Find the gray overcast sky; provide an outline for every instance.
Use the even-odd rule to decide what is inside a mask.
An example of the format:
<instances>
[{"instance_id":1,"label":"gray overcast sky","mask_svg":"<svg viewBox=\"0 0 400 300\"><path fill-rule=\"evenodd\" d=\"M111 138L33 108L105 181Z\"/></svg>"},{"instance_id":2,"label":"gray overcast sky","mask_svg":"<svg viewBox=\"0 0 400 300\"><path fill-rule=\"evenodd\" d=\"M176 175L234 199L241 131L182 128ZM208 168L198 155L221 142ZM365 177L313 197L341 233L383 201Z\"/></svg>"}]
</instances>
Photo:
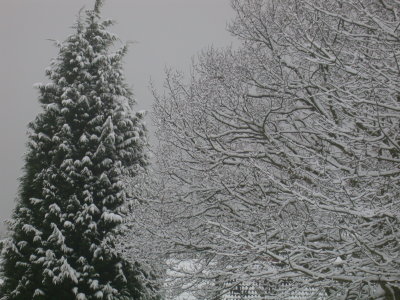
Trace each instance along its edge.
<instances>
[{"instance_id":1,"label":"gray overcast sky","mask_svg":"<svg viewBox=\"0 0 400 300\"><path fill-rule=\"evenodd\" d=\"M0 0L0 155L0 222L9 217L13 208L18 186L17 179L21 174L25 149L27 125L40 110L37 100L37 91L32 87L35 82L47 82L43 71L49 64L51 59L57 55L57 50L49 39L62 41L73 31L71 27L75 21L81 7L92 8L94 0ZM102 13L104 17L116 20L117 24L111 29L124 41L135 41L126 57L124 67L128 83L132 85L138 103L137 109L151 109L152 97L148 89L150 76L158 88L162 87L165 66L187 71L193 57L208 46L222 47L227 46L233 41L226 29L226 25L234 16L228 0L107 0Z\"/></svg>"}]
</instances>

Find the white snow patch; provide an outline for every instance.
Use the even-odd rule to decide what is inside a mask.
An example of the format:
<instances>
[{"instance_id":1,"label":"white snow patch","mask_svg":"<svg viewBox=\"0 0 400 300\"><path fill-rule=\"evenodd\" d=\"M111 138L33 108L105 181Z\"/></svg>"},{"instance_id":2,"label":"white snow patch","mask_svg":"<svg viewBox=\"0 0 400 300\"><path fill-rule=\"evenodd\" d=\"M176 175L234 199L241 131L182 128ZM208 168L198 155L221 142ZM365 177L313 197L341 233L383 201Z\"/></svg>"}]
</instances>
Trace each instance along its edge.
<instances>
[{"instance_id":1,"label":"white snow patch","mask_svg":"<svg viewBox=\"0 0 400 300\"><path fill-rule=\"evenodd\" d=\"M343 260L339 257L337 257L333 263L335 265L342 265L343 264Z\"/></svg>"},{"instance_id":2,"label":"white snow patch","mask_svg":"<svg viewBox=\"0 0 400 300\"><path fill-rule=\"evenodd\" d=\"M93 280L91 284L90 283L90 288L94 290L97 290L99 286L99 284L98 280Z\"/></svg>"},{"instance_id":3,"label":"white snow patch","mask_svg":"<svg viewBox=\"0 0 400 300\"><path fill-rule=\"evenodd\" d=\"M76 296L76 300L87 300L86 296L84 295L86 294L80 293Z\"/></svg>"},{"instance_id":4,"label":"white snow patch","mask_svg":"<svg viewBox=\"0 0 400 300\"><path fill-rule=\"evenodd\" d=\"M36 289L33 295L33 297L40 296L42 296L46 294L40 289Z\"/></svg>"},{"instance_id":5,"label":"white snow patch","mask_svg":"<svg viewBox=\"0 0 400 300\"><path fill-rule=\"evenodd\" d=\"M109 222L118 223L122 223L123 219L120 215L110 212L104 212L101 217L104 221Z\"/></svg>"}]
</instances>

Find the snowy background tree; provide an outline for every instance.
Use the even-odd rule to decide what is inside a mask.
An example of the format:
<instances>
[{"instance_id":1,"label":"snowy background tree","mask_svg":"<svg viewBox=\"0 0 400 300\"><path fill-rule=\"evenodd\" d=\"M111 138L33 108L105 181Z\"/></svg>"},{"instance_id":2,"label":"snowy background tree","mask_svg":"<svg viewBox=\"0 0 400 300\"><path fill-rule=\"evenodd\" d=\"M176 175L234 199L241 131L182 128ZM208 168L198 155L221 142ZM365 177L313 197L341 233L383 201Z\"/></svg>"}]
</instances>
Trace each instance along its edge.
<instances>
[{"instance_id":1,"label":"snowy background tree","mask_svg":"<svg viewBox=\"0 0 400 300\"><path fill-rule=\"evenodd\" d=\"M64 42L59 44L59 55L45 72L51 82L37 85L43 110L30 125L28 148L25 160L25 173L21 180L19 197L11 227L12 236L3 248L3 268L4 282L0 290L0 299L76 299L80 300L101 299L138 299L150 297L150 293L140 280L142 274L139 266L128 263L114 248L119 223L123 222L124 214L121 208L127 197L123 187L123 176L136 176L138 170L146 165L146 133L142 120L143 114L132 111L133 95L124 81L121 63L127 49L126 45L118 49L112 46L119 38L106 30L113 22L100 19L101 0L97 0L94 9L86 11L85 16L79 18L74 28L75 32Z\"/></svg>"},{"instance_id":2,"label":"snowy background tree","mask_svg":"<svg viewBox=\"0 0 400 300\"><path fill-rule=\"evenodd\" d=\"M192 261L195 268L182 270L178 277L181 286L201 291L203 297L214 297L243 282L255 282L260 288L260 293L283 283L291 283L276 296L283 299L297 289L307 286L331 299L400 299L400 91L399 87L400 71L400 2L393 0L284 1L264 0L232 0L237 17L229 29L242 43L238 49L210 50L204 52L194 65L190 83L185 83L184 77L173 71L167 74L165 95L156 95L155 115L160 141L158 156L164 189L154 202L148 202L148 218L143 222L166 251L167 262Z\"/></svg>"}]
</instances>

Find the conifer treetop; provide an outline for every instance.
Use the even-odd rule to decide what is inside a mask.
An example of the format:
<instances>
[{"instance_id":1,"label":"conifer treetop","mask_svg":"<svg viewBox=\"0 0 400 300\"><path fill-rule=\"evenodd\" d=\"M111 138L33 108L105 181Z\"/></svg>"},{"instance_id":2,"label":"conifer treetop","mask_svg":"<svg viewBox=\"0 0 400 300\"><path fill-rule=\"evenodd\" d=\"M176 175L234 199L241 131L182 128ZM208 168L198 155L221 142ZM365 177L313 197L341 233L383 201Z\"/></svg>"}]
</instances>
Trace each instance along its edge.
<instances>
[{"instance_id":1,"label":"conifer treetop","mask_svg":"<svg viewBox=\"0 0 400 300\"><path fill-rule=\"evenodd\" d=\"M100 13L100 10L104 3L104 0L96 0L95 3L94 7L94 11L97 13Z\"/></svg>"}]
</instances>

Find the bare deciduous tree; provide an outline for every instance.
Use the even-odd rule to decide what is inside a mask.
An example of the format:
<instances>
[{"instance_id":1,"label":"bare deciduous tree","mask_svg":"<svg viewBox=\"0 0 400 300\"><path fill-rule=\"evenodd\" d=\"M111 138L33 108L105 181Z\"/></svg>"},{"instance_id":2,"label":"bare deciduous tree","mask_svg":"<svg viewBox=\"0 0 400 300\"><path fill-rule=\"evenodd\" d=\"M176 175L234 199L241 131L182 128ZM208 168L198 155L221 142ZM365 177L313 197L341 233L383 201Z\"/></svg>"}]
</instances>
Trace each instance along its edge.
<instances>
[{"instance_id":1,"label":"bare deciduous tree","mask_svg":"<svg viewBox=\"0 0 400 300\"><path fill-rule=\"evenodd\" d=\"M163 200L156 204L164 233L158 234L171 258L192 259L195 267L182 272L184 278L202 290L215 292L245 281L256 282L260 288L290 281L290 288L281 292L286 293L306 285L334 299L400 299L400 134L400 17L400 2L395 0L346 0L328 1L306 0L232 0L237 15L229 30L243 42L239 49L207 50L196 61L189 84L176 72L168 72L165 95L156 95L155 114L160 142L158 161L165 186Z\"/></svg>"}]
</instances>

